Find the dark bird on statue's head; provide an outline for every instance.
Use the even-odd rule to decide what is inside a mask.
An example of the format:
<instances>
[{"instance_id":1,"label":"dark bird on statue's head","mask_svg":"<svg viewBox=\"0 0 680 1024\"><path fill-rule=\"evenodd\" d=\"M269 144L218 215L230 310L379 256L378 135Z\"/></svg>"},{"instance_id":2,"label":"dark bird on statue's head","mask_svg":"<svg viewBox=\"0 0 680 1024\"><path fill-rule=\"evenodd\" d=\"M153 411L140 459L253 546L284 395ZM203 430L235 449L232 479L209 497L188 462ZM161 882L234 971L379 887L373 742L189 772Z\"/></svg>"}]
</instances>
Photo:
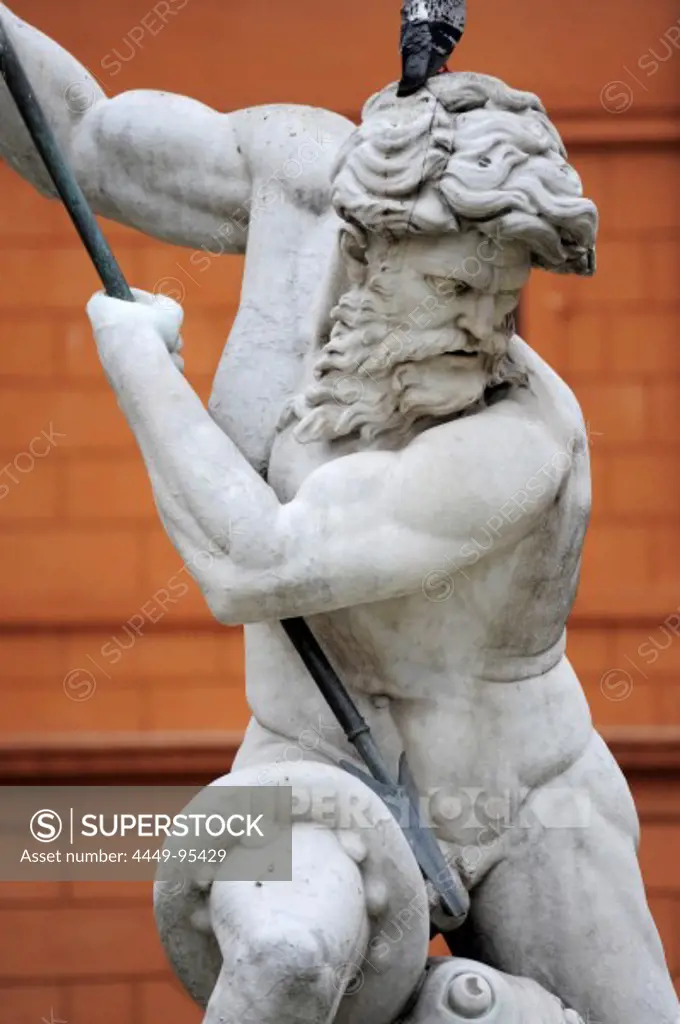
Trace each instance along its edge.
<instances>
[{"instance_id":1,"label":"dark bird on statue's head","mask_svg":"<svg viewBox=\"0 0 680 1024\"><path fill-rule=\"evenodd\" d=\"M466 0L403 0L401 46L403 65L402 77L398 90L398 96L409 96L423 87L430 78L446 68L446 64L463 34L466 16Z\"/></svg>"}]
</instances>

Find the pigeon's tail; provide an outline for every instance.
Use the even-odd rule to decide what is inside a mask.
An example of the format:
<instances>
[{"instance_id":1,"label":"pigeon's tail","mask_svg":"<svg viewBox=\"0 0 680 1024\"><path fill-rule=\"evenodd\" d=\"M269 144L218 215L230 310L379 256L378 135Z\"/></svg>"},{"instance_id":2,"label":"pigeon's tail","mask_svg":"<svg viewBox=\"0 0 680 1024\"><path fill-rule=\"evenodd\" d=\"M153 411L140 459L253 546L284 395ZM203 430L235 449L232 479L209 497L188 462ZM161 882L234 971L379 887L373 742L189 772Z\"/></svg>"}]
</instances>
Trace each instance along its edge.
<instances>
[{"instance_id":1,"label":"pigeon's tail","mask_svg":"<svg viewBox=\"0 0 680 1024\"><path fill-rule=\"evenodd\" d=\"M446 22L438 21L411 21L404 24L401 44L403 63L403 71L397 94L400 97L410 96L424 86L429 78L445 69L446 64L462 36L462 31Z\"/></svg>"}]
</instances>

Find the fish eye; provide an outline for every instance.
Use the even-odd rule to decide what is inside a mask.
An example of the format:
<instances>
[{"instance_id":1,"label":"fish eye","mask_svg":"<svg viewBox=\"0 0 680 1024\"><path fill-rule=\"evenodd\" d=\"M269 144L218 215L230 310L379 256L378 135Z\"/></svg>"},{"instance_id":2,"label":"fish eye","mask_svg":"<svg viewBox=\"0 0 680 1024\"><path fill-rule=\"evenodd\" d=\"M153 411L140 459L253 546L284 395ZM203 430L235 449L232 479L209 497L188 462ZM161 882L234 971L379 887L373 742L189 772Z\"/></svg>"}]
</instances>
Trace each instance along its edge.
<instances>
[{"instance_id":1,"label":"fish eye","mask_svg":"<svg viewBox=\"0 0 680 1024\"><path fill-rule=\"evenodd\" d=\"M447 997L449 1008L466 1019L477 1020L488 1016L496 1004L494 993L488 981L483 975L470 972L456 977L448 988Z\"/></svg>"}]
</instances>

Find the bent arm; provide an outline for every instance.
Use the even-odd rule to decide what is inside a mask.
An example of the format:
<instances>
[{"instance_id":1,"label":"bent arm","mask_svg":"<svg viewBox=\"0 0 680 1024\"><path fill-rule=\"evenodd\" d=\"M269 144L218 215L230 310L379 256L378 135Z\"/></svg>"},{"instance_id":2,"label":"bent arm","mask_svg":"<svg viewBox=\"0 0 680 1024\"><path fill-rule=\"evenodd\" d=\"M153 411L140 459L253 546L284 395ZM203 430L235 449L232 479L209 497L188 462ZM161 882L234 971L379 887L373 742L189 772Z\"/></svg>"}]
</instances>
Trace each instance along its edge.
<instances>
[{"instance_id":1,"label":"bent arm","mask_svg":"<svg viewBox=\"0 0 680 1024\"><path fill-rule=\"evenodd\" d=\"M244 252L254 189L271 178L272 170L262 166L263 135L275 133L276 141L289 140L298 131L298 147L305 130L305 120L315 121L304 108L276 108L276 118L268 107L223 114L187 97L152 91L129 92L109 100L93 76L58 44L14 15L0 2L0 13L38 98L83 191L97 213L172 243L219 252ZM0 77L0 156L45 196L54 196L54 189L4 83ZM323 159L309 162L315 176L322 178L336 148L332 137L326 147L316 144ZM330 114L330 133L343 138L352 125ZM276 149L280 163L285 163L287 155L280 146Z\"/></svg>"},{"instance_id":2,"label":"bent arm","mask_svg":"<svg viewBox=\"0 0 680 1024\"><path fill-rule=\"evenodd\" d=\"M541 424L534 426L512 414L488 413L429 430L400 452L368 452L349 455L328 463L309 475L293 501L283 504L206 412L196 394L178 372L152 319L153 311L99 296L88 307L103 364L144 456L161 516L170 537L199 584L213 613L223 623L238 624L328 612L344 607L421 593L432 573L453 572L465 565L466 551L483 528L495 534L494 552L514 543L529 532L556 495L564 472L545 472L560 449Z\"/></svg>"}]
</instances>

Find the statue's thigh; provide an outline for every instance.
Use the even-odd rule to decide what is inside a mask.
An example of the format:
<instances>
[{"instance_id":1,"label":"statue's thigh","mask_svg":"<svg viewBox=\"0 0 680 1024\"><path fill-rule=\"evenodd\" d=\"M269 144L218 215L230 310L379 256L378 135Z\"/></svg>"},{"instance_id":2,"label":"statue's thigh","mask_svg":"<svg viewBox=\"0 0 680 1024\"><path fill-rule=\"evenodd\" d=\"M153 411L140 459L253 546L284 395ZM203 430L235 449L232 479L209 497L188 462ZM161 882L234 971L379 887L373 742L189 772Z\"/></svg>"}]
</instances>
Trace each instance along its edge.
<instances>
[{"instance_id":1,"label":"statue's thigh","mask_svg":"<svg viewBox=\"0 0 680 1024\"><path fill-rule=\"evenodd\" d=\"M678 1024L680 1009L667 968L661 944L646 899L636 853L637 821L626 782L602 741L597 736L580 762L561 777L537 793L517 827L505 836L506 855L473 893L472 923L481 956L504 972L533 978L588 1020L602 1024Z\"/></svg>"}]
</instances>

